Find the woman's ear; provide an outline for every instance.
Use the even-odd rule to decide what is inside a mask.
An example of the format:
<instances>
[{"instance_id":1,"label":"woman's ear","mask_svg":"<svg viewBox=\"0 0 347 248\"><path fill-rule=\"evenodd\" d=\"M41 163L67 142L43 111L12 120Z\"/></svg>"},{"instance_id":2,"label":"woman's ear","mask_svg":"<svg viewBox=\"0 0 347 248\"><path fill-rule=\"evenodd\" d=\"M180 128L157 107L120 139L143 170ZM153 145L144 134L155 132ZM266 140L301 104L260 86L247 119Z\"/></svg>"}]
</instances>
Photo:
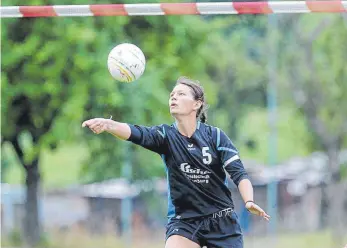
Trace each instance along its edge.
<instances>
[{"instance_id":1,"label":"woman's ear","mask_svg":"<svg viewBox=\"0 0 347 248\"><path fill-rule=\"evenodd\" d=\"M199 100L195 102L194 106L194 110L196 110L200 109L201 105L202 107L202 102Z\"/></svg>"}]
</instances>

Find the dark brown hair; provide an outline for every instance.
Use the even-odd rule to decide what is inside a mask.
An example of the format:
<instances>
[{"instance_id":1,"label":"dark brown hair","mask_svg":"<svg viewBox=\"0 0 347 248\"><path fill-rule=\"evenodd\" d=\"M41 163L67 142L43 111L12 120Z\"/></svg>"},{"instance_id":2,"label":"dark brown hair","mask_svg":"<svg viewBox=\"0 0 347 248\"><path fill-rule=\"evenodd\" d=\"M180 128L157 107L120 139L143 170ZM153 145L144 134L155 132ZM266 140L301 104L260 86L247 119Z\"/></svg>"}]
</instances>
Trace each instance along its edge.
<instances>
[{"instance_id":1,"label":"dark brown hair","mask_svg":"<svg viewBox=\"0 0 347 248\"><path fill-rule=\"evenodd\" d=\"M198 110L196 116L201 122L205 123L207 120L207 112L208 106L205 99L204 89L203 88L198 80L194 80L187 77L182 76L177 79L176 85L182 84L188 86L191 90L195 100L203 102L201 106Z\"/></svg>"}]
</instances>

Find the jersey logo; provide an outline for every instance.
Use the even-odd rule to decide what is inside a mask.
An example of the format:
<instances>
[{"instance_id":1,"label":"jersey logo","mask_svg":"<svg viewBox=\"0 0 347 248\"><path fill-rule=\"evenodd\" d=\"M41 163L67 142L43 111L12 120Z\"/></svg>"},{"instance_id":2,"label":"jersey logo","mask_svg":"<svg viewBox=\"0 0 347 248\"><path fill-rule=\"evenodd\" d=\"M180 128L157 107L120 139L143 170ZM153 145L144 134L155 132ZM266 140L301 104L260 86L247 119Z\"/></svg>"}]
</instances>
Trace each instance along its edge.
<instances>
[{"instance_id":1,"label":"jersey logo","mask_svg":"<svg viewBox=\"0 0 347 248\"><path fill-rule=\"evenodd\" d=\"M211 172L206 170L202 170L198 168L193 168L187 163L182 163L180 166L181 171L185 174L185 176L191 180L192 182L202 184L208 184Z\"/></svg>"},{"instance_id":2,"label":"jersey logo","mask_svg":"<svg viewBox=\"0 0 347 248\"><path fill-rule=\"evenodd\" d=\"M190 151L194 151L195 149L194 145L192 144L188 144L188 148L186 148Z\"/></svg>"}]
</instances>

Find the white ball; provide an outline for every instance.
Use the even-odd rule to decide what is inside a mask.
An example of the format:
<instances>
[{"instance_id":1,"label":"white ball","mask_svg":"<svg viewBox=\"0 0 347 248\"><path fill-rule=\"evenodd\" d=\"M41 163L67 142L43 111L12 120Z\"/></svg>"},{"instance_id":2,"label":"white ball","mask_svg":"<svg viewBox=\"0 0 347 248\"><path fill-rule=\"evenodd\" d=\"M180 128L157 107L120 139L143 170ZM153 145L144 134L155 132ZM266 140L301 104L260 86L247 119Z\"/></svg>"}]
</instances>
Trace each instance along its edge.
<instances>
[{"instance_id":1,"label":"white ball","mask_svg":"<svg viewBox=\"0 0 347 248\"><path fill-rule=\"evenodd\" d=\"M144 73L146 61L145 57L141 49L136 46L132 44L127 43L123 43L118 45L111 50L108 56L108 69L113 78L121 82L132 82L140 78L143 73Z\"/></svg>"}]
</instances>

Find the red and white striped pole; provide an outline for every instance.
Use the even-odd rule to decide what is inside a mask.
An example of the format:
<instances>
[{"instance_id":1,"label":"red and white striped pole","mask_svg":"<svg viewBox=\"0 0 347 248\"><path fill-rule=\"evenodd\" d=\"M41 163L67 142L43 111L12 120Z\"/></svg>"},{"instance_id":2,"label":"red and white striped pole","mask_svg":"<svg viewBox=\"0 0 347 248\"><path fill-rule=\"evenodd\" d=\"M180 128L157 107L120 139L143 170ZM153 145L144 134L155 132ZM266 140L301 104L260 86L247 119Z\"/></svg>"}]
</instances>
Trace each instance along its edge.
<instances>
[{"instance_id":1,"label":"red and white striped pole","mask_svg":"<svg viewBox=\"0 0 347 248\"><path fill-rule=\"evenodd\" d=\"M0 7L0 12L1 18L45 17L53 17L66 16L70 17L87 16L142 16L165 15L211 15L234 14L260 14L283 13L324 13L347 12L347 1L337 1L334 0L330 1L274 1L252 2L225 2L203 3L160 3L138 4L105 4L83 5L61 5L39 6L12 6Z\"/></svg>"}]
</instances>

